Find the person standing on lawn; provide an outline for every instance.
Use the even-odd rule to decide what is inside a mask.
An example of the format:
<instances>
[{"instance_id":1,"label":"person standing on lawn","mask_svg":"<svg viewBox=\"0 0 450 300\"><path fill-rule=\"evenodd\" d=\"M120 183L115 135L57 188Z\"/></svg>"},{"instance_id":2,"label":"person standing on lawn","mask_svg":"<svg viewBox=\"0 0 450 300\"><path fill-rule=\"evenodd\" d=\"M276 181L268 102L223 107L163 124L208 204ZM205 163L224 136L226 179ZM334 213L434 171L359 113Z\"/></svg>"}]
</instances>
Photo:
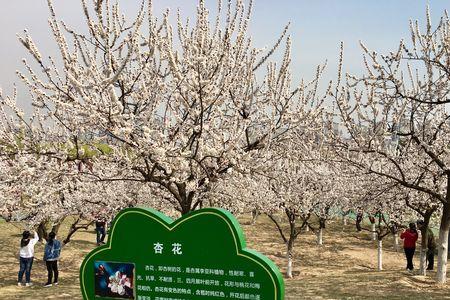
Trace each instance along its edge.
<instances>
[{"instance_id":1,"label":"person standing on lawn","mask_svg":"<svg viewBox=\"0 0 450 300\"><path fill-rule=\"evenodd\" d=\"M39 237L36 231L34 232L34 236L32 239L30 238L31 234L30 231L24 231L22 234L22 238L20 242L20 246L19 255L20 265L18 275L18 286L23 286L23 276L25 273L25 286L32 286L31 279L31 271L34 258L34 247L39 240Z\"/></svg>"},{"instance_id":2,"label":"person standing on lawn","mask_svg":"<svg viewBox=\"0 0 450 300\"><path fill-rule=\"evenodd\" d=\"M427 232L427 261L428 263L427 270L433 270L434 268L434 257L436 250L436 243L434 234L432 230L428 227ZM423 226L424 224L423 220L419 220L417 223L420 230L423 230Z\"/></svg>"},{"instance_id":3,"label":"person standing on lawn","mask_svg":"<svg viewBox=\"0 0 450 300\"><path fill-rule=\"evenodd\" d=\"M434 268L434 256L436 252L436 245L435 238L434 234L430 228L427 231L427 259L428 263L427 270L433 270Z\"/></svg>"},{"instance_id":4,"label":"person standing on lawn","mask_svg":"<svg viewBox=\"0 0 450 300\"><path fill-rule=\"evenodd\" d=\"M96 239L97 245L99 245L104 244L104 240L106 235L106 223L105 219L101 218L98 218L95 223Z\"/></svg>"},{"instance_id":5,"label":"person standing on lawn","mask_svg":"<svg viewBox=\"0 0 450 300\"><path fill-rule=\"evenodd\" d=\"M415 251L416 246L416 242L418 238L418 234L417 232L415 223L410 223L409 225L409 229L406 230L401 233L400 238L404 240L404 250L407 261L407 270L411 271L414 269L413 262L413 258Z\"/></svg>"},{"instance_id":6,"label":"person standing on lawn","mask_svg":"<svg viewBox=\"0 0 450 300\"><path fill-rule=\"evenodd\" d=\"M58 274L59 276L58 267L58 260L60 256L61 246L61 242L56 239L56 234L52 230L49 234L47 243L45 247L44 254L44 261L45 261L48 273L47 283L43 286L48 287L52 286L52 279L53 281L53 285L58 285Z\"/></svg>"}]
</instances>

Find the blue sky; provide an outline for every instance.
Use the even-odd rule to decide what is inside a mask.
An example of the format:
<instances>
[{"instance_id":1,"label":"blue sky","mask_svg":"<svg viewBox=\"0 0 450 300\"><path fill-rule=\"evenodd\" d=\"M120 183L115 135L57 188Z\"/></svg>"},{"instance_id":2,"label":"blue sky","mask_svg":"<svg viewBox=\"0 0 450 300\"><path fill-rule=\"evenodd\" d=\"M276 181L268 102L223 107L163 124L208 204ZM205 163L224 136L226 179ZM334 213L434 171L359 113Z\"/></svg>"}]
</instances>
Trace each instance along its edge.
<instances>
[{"instance_id":1,"label":"blue sky","mask_svg":"<svg viewBox=\"0 0 450 300\"><path fill-rule=\"evenodd\" d=\"M293 39L293 71L295 80L301 77L311 78L314 73L316 65L328 59L329 65L327 79L334 79L340 40L345 42L345 62L346 70L352 73L362 73L361 52L358 41L362 39L369 48L382 53L396 48L401 38L409 39L408 23L410 19L418 19L423 25L425 18L425 8L429 4L434 25L450 5L449 1L372 0L255 0L253 15L250 31L256 47L270 46L277 38L285 24L291 22L290 33ZM55 55L57 51L47 24L48 12L46 0L0 0L3 15L0 19L0 87L9 92L13 83L18 81L14 71L22 68L21 59L29 56L16 39L16 34L27 28L43 54ZM54 0L57 13L60 17L73 27L85 27L79 0ZM170 7L174 12L179 6L184 16L192 16L197 4L197 0L153 0L156 14L160 15L165 8ZM121 0L121 5L126 14L131 17L136 11L141 1ZM215 11L217 0L206 0L207 6Z\"/></svg>"}]
</instances>

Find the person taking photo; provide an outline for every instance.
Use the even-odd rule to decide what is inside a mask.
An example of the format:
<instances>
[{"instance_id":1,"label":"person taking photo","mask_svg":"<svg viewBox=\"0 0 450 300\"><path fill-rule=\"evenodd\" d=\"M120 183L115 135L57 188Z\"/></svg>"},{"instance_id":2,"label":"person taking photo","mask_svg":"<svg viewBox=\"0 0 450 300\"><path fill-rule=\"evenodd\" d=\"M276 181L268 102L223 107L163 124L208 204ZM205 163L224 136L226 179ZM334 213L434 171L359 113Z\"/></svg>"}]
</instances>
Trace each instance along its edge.
<instances>
[{"instance_id":1,"label":"person taking photo","mask_svg":"<svg viewBox=\"0 0 450 300\"><path fill-rule=\"evenodd\" d=\"M30 238L31 234L29 230L22 232L22 238L20 242L19 259L18 285L19 286L23 286L23 276L25 273L25 286L32 286L31 279L31 271L33 263L34 257L34 247L39 240L39 237L36 231L34 232L34 236L32 239Z\"/></svg>"}]
</instances>

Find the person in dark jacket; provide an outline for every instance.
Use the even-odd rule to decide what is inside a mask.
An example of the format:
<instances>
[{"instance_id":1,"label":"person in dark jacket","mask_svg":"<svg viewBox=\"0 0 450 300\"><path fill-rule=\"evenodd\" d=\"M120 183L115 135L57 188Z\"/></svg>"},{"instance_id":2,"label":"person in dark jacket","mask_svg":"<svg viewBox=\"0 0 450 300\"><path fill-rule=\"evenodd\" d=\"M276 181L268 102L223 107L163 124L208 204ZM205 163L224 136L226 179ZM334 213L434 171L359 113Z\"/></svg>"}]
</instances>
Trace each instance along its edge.
<instances>
[{"instance_id":1,"label":"person in dark jacket","mask_svg":"<svg viewBox=\"0 0 450 300\"><path fill-rule=\"evenodd\" d=\"M104 240L106 235L106 221L103 219L97 219L95 223L96 239L97 245L99 245L104 244Z\"/></svg>"},{"instance_id":2,"label":"person in dark jacket","mask_svg":"<svg viewBox=\"0 0 450 300\"><path fill-rule=\"evenodd\" d=\"M427 259L428 263L427 270L433 270L434 268L434 257L436 250L436 244L434 234L431 229L428 229L427 232Z\"/></svg>"},{"instance_id":3,"label":"person in dark jacket","mask_svg":"<svg viewBox=\"0 0 450 300\"><path fill-rule=\"evenodd\" d=\"M430 228L428 228L427 231L427 253L426 253L428 265L426 270L433 270L434 268L434 257L436 250L436 245L435 238L434 234ZM424 223L421 219L417 223L420 230L422 230Z\"/></svg>"},{"instance_id":4,"label":"person in dark jacket","mask_svg":"<svg viewBox=\"0 0 450 300\"><path fill-rule=\"evenodd\" d=\"M406 230L401 233L400 238L404 240L404 250L407 261L407 266L406 268L410 271L414 270L413 262L413 258L415 251L416 246L416 242L418 238L418 234L417 232L415 223L410 223L409 225L409 229Z\"/></svg>"},{"instance_id":5,"label":"person in dark jacket","mask_svg":"<svg viewBox=\"0 0 450 300\"><path fill-rule=\"evenodd\" d=\"M58 285L58 278L59 274L58 269L58 261L60 256L61 246L61 242L55 239L56 235L52 230L49 234L47 243L44 250L44 256L43 260L45 261L48 273L47 283L43 286L48 287L52 286L52 279L53 281L53 285Z\"/></svg>"}]
</instances>

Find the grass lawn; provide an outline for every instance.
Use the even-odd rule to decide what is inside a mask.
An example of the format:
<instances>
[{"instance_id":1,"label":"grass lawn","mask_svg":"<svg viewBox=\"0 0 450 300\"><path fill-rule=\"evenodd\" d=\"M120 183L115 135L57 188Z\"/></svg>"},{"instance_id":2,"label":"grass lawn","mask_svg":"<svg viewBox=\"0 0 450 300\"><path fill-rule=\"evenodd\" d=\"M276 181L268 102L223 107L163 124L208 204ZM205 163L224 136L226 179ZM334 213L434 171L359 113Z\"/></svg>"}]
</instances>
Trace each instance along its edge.
<instances>
[{"instance_id":1,"label":"grass lawn","mask_svg":"<svg viewBox=\"0 0 450 300\"><path fill-rule=\"evenodd\" d=\"M376 271L377 250L375 242L371 241L368 233L357 233L354 226L350 224L344 227L340 221L330 222L324 234L324 245L319 247L315 243L315 237L310 231L300 235L296 245L296 257L294 261L294 279L285 279L286 291L286 299L450 299L450 283L444 286L435 285L433 279L435 272L430 272L427 277L410 274L404 270L406 263L403 253L394 251L392 236L386 237L384 243L384 271ZM0 221L0 299L81 299L78 277L79 267L84 256L95 247L95 234L92 227L87 231L82 230L74 235L71 242L63 249L60 264L60 285L56 287L44 288L43 284L46 280L46 269L42 260L43 246L40 242L36 247L36 255L32 273L33 287L17 287L18 260L17 259L18 247L22 229L16 224L11 224ZM250 219L245 216L239 218L247 238L248 247L259 251L271 258L285 273L285 248L275 228L266 217L260 216L255 225L248 225ZM62 236L66 233L68 224L62 227ZM418 251L416 254L415 266L418 267Z\"/></svg>"}]
</instances>

